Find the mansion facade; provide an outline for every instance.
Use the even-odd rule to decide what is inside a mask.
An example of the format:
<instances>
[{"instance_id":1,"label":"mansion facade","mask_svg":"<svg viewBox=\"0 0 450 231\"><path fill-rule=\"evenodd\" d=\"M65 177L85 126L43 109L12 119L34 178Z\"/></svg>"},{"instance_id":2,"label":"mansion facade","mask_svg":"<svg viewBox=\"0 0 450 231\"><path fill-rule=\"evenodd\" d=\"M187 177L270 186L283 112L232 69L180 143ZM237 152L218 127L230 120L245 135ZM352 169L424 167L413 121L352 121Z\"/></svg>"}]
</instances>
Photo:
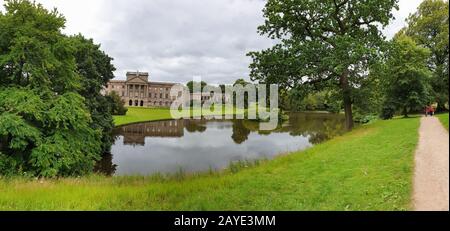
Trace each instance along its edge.
<instances>
[{"instance_id":1,"label":"mansion facade","mask_svg":"<svg viewBox=\"0 0 450 231\"><path fill-rule=\"evenodd\" d=\"M120 96L126 106L145 107L170 107L173 102L177 99L177 96L170 96L171 89L175 86L181 86L177 83L159 82L153 82L149 81L149 74L146 72L127 72L126 76L126 80L112 80L108 82L107 86L103 89L102 94L107 95L114 92ZM201 102L210 101L228 103L232 98L224 94L219 94L215 95L210 93L200 93L183 94L183 86L178 89L178 97L185 97L180 99L187 105L192 101L199 101Z\"/></svg>"},{"instance_id":2,"label":"mansion facade","mask_svg":"<svg viewBox=\"0 0 450 231\"><path fill-rule=\"evenodd\" d=\"M177 85L176 83L156 82L149 82L149 74L146 72L127 72L126 76L126 80L111 80L107 85L103 93L105 94L109 94L114 91L121 97L124 102L126 106L151 107L169 107L175 99L175 97L170 97L170 91L173 86Z\"/></svg>"}]
</instances>

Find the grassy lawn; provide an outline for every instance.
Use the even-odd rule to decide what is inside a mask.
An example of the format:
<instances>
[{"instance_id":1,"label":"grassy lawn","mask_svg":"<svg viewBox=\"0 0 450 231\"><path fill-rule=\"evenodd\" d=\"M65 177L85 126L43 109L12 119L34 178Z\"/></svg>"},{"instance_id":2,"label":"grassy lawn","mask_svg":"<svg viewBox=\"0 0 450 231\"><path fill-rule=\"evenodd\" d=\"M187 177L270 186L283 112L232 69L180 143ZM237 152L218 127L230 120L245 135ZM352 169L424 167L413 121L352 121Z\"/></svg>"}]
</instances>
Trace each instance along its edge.
<instances>
[{"instance_id":1,"label":"grassy lawn","mask_svg":"<svg viewBox=\"0 0 450 231\"><path fill-rule=\"evenodd\" d=\"M145 108L129 107L126 115L124 116L114 116L114 122L116 126L132 123L150 121L162 120L167 119L172 119L169 108Z\"/></svg>"},{"instance_id":2,"label":"grassy lawn","mask_svg":"<svg viewBox=\"0 0 450 231\"><path fill-rule=\"evenodd\" d=\"M419 118L376 121L371 125L362 126L350 133L304 151L278 157L274 160L261 163L256 166L244 168L237 172L227 171L196 176L177 176L167 179L158 176L138 177L111 177L93 176L76 179L44 180L0 179L0 210L406 210L410 209L412 185L413 155L418 139ZM163 117L165 112L161 111L160 117L153 115L157 118Z\"/></svg>"},{"instance_id":3,"label":"grassy lawn","mask_svg":"<svg viewBox=\"0 0 450 231\"><path fill-rule=\"evenodd\" d=\"M126 116L114 116L114 122L116 126L118 126L132 123L152 121L172 119L171 113L169 108L149 108L133 107L129 107ZM243 113L243 111L238 109L233 109L233 114L239 113ZM207 111L203 111L203 115L216 115L211 112ZM194 109L189 113L196 112L201 112L201 109ZM185 117L189 117L191 115L188 113L186 113ZM225 111L222 111L222 114L225 115Z\"/></svg>"},{"instance_id":4,"label":"grassy lawn","mask_svg":"<svg viewBox=\"0 0 450 231\"><path fill-rule=\"evenodd\" d=\"M449 130L449 113L444 113L446 114L440 114L436 115L442 123L444 127L448 130Z\"/></svg>"}]
</instances>

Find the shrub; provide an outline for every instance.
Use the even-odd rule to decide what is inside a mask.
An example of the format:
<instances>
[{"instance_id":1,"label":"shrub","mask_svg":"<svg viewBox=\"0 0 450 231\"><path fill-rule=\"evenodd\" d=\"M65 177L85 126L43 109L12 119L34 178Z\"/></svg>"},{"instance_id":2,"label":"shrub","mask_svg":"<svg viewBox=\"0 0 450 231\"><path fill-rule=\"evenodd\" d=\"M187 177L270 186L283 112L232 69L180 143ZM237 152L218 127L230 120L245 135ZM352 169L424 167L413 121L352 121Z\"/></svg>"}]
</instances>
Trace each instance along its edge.
<instances>
[{"instance_id":1,"label":"shrub","mask_svg":"<svg viewBox=\"0 0 450 231\"><path fill-rule=\"evenodd\" d=\"M111 106L111 111L112 115L126 115L126 114L128 110L124 105L125 104L124 102L118 94L114 91L112 91L108 96Z\"/></svg>"},{"instance_id":2,"label":"shrub","mask_svg":"<svg viewBox=\"0 0 450 231\"><path fill-rule=\"evenodd\" d=\"M384 105L383 105L381 114L381 118L385 120L388 120L393 118L395 114L396 110L396 106L393 104L389 103Z\"/></svg>"}]
</instances>

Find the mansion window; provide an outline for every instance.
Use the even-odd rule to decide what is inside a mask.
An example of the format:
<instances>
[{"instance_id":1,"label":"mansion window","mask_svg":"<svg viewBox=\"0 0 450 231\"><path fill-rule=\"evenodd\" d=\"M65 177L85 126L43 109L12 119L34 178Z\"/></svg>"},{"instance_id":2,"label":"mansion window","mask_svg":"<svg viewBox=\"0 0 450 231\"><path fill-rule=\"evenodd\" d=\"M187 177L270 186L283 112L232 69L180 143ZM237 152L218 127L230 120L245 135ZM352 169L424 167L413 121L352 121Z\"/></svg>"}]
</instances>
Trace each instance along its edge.
<instances>
[{"instance_id":1,"label":"mansion window","mask_svg":"<svg viewBox=\"0 0 450 231\"><path fill-rule=\"evenodd\" d=\"M163 98L163 94L161 92L160 94L160 98Z\"/></svg>"}]
</instances>

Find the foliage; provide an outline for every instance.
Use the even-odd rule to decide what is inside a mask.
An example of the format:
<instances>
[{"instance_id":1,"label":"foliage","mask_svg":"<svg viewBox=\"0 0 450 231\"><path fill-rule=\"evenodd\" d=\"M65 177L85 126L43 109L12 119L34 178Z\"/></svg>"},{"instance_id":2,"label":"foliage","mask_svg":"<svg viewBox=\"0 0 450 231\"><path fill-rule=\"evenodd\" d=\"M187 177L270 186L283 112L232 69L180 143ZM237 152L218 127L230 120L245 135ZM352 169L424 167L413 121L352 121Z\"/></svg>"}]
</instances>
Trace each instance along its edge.
<instances>
[{"instance_id":1,"label":"foliage","mask_svg":"<svg viewBox=\"0 0 450 231\"><path fill-rule=\"evenodd\" d=\"M325 90L316 92L312 92L304 96L296 89L291 89L287 94L287 98L282 100L286 100L289 102L284 103L287 110L294 111L327 111L333 113L339 113L342 108L342 103L339 96L337 92L329 90Z\"/></svg>"},{"instance_id":2,"label":"foliage","mask_svg":"<svg viewBox=\"0 0 450 231\"><path fill-rule=\"evenodd\" d=\"M203 87L204 89L207 85L207 83L203 81L200 82L200 83L192 81L189 81L186 85L188 88L190 93L194 93L194 84L198 84L200 87L200 89L196 89L196 90L195 94L196 93L203 91Z\"/></svg>"},{"instance_id":3,"label":"foliage","mask_svg":"<svg viewBox=\"0 0 450 231\"><path fill-rule=\"evenodd\" d=\"M240 86L245 87L251 83L248 82L243 79L238 79L234 82L233 87ZM249 102L249 99L248 92L244 92L244 105L243 103L244 109L248 109L249 108L249 104L253 102ZM233 92L233 106L235 107L240 104L235 100L238 100L236 94L236 92ZM256 92L258 91L255 91L256 94L257 94ZM255 90L257 90L256 87ZM257 96L257 95L254 96L258 97ZM241 103L240 105L242 105Z\"/></svg>"},{"instance_id":4,"label":"foliage","mask_svg":"<svg viewBox=\"0 0 450 231\"><path fill-rule=\"evenodd\" d=\"M356 0L324 1L306 0L268 0L264 10L265 24L258 28L260 33L281 42L270 49L249 53L254 62L250 65L252 80L256 80L271 84L279 84L281 88L287 89L300 88L307 88L313 91L321 91L325 89L339 90L342 97L346 118L347 128L353 128L352 107L354 97L354 89L365 76L364 74L370 63L375 62L380 50L383 46L384 40L380 30L380 26L386 26L392 17L392 9L397 7L397 0L364 1Z\"/></svg>"},{"instance_id":5,"label":"foliage","mask_svg":"<svg viewBox=\"0 0 450 231\"><path fill-rule=\"evenodd\" d=\"M93 168L95 160L99 159L100 147L100 132L90 127L91 120L90 115L84 105L84 99L78 94L70 92L48 98L45 94L26 88L10 87L12 88L2 88L0 92L0 129L2 160L6 162L2 164L3 168L7 166L15 169L1 169L3 175L9 173L22 174L22 172L30 172L34 175L48 177L58 176L79 175L89 173Z\"/></svg>"},{"instance_id":6,"label":"foliage","mask_svg":"<svg viewBox=\"0 0 450 231\"><path fill-rule=\"evenodd\" d=\"M61 33L66 19L55 10L48 11L39 4L25 0L8 0L5 5L6 12L0 14L0 175L21 174L48 177L81 175L91 172L101 153L109 145L104 145L107 130L113 126L108 104L100 94L101 87L112 77L113 68L110 63L111 59L101 52L96 45L80 36L69 37Z\"/></svg>"},{"instance_id":7,"label":"foliage","mask_svg":"<svg viewBox=\"0 0 450 231\"><path fill-rule=\"evenodd\" d=\"M391 119L393 118L395 114L397 109L394 103L389 101L386 101L384 105L382 106L381 115L380 117L385 120Z\"/></svg>"},{"instance_id":8,"label":"foliage","mask_svg":"<svg viewBox=\"0 0 450 231\"><path fill-rule=\"evenodd\" d=\"M101 94L101 90L106 85L108 81L114 78L113 72L115 69L111 63L113 59L100 50L100 45L94 44L93 40L84 38L82 35L77 35L69 37L71 44L74 48L74 55L77 68L77 72L81 78L80 81L81 87L77 92L86 99L85 103L90 112L92 119L91 127L102 130L102 148L103 152L109 152L112 142L112 138L111 134L114 126L113 122L112 113L117 113L120 106L116 104L109 98ZM120 111L121 113L125 113L124 111Z\"/></svg>"},{"instance_id":9,"label":"foliage","mask_svg":"<svg viewBox=\"0 0 450 231\"><path fill-rule=\"evenodd\" d=\"M405 35L399 35L394 39L385 64L383 74L385 77L384 82L386 91L386 95L383 112L383 118L389 118L393 107L397 110L401 110L403 115L407 116L410 111L419 110L429 103L428 93L429 89L428 83L430 75L429 71L427 68L426 63L429 56L429 50L425 48L416 45L414 41L409 37Z\"/></svg>"},{"instance_id":10,"label":"foliage","mask_svg":"<svg viewBox=\"0 0 450 231\"><path fill-rule=\"evenodd\" d=\"M128 110L124 105L124 102L118 94L114 91L112 91L107 97L110 102L111 106L112 104L112 110L111 108L112 115L126 115L126 114Z\"/></svg>"},{"instance_id":11,"label":"foliage","mask_svg":"<svg viewBox=\"0 0 450 231\"><path fill-rule=\"evenodd\" d=\"M405 33L409 36L412 37L417 44L427 47L431 51L431 55L428 60L428 66L433 74L431 81L433 92L433 98L439 103L438 105L440 109L444 109L444 105L449 101L448 89L449 83L449 2L441 0L424 0L419 7L417 12L411 15L408 19L408 27L400 33Z\"/></svg>"}]
</instances>

